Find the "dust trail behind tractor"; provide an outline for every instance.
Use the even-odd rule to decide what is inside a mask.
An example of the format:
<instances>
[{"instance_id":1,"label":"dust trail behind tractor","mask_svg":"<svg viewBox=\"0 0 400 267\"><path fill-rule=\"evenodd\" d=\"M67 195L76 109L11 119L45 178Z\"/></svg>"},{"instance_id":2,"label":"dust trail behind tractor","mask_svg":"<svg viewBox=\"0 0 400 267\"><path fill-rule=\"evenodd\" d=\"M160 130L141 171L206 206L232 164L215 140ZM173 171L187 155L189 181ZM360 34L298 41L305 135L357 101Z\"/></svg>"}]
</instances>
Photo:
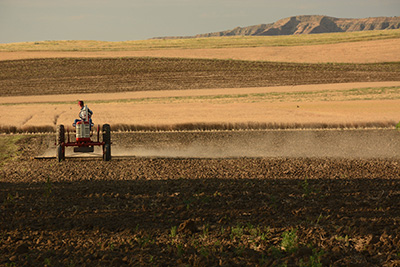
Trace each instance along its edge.
<instances>
[{"instance_id":1,"label":"dust trail behind tractor","mask_svg":"<svg viewBox=\"0 0 400 267\"><path fill-rule=\"evenodd\" d=\"M114 132L112 141L113 149L113 158L140 157L187 158L226 158L249 157L292 157L313 158L318 157L341 158L400 158L400 132L394 129L331 129L317 130L276 130L238 131L211 131L161 132ZM100 145L91 153L74 153L72 149L67 149L66 158L101 158L104 154ZM49 148L36 158L45 159L55 158L54 142Z\"/></svg>"},{"instance_id":2,"label":"dust trail behind tractor","mask_svg":"<svg viewBox=\"0 0 400 267\"><path fill-rule=\"evenodd\" d=\"M113 141L113 157L120 156L182 158L226 158L249 157L295 157L310 158L319 157L342 158L400 158L400 132L394 129L323 129L319 130L284 130L270 131L266 130L252 131L225 131L191 132L155 132L115 133Z\"/></svg>"}]
</instances>

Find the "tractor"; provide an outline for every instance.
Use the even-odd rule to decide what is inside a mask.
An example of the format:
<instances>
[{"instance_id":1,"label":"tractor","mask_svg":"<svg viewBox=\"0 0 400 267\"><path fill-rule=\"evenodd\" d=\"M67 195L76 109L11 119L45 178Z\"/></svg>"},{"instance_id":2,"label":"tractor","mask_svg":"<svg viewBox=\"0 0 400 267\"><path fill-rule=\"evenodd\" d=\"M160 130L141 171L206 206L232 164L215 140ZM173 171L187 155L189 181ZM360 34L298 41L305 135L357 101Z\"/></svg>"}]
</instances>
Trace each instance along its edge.
<instances>
[{"instance_id":1,"label":"tractor","mask_svg":"<svg viewBox=\"0 0 400 267\"><path fill-rule=\"evenodd\" d=\"M83 153L90 153L94 152L94 146L102 146L103 156L104 161L111 161L111 131L109 123L102 126L102 140L100 143L100 125L97 126L97 140L95 141L91 139L93 135L91 130L92 126L87 117L75 123L75 140L73 141L70 140L70 132L71 131L67 130L67 142L65 139L65 130L64 125L58 125L56 131L56 157L59 162L65 159L65 151L66 147L74 147L74 152Z\"/></svg>"}]
</instances>

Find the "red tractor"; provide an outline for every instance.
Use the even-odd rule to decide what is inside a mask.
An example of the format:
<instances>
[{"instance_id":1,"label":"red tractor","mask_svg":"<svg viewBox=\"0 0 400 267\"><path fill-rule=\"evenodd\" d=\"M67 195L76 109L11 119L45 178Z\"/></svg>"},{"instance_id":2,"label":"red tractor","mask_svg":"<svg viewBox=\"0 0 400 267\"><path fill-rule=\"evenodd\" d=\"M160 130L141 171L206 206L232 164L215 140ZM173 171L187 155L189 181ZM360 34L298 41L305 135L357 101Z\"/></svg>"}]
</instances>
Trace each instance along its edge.
<instances>
[{"instance_id":1,"label":"red tractor","mask_svg":"<svg viewBox=\"0 0 400 267\"><path fill-rule=\"evenodd\" d=\"M76 141L70 142L70 133L71 132L67 131L67 143L65 140L65 130L64 125L58 125L56 133L56 143L57 147L56 154L57 160L60 162L65 159L65 151L66 147L74 147L74 152L89 153L94 152L94 146L102 146L103 154L103 160L107 161L111 160L111 132L109 124L104 124L102 128L102 142L100 142L100 127L98 124L97 131L97 140L95 141L91 140L92 135L91 130L91 126L89 121L82 120L77 122L75 128Z\"/></svg>"}]
</instances>

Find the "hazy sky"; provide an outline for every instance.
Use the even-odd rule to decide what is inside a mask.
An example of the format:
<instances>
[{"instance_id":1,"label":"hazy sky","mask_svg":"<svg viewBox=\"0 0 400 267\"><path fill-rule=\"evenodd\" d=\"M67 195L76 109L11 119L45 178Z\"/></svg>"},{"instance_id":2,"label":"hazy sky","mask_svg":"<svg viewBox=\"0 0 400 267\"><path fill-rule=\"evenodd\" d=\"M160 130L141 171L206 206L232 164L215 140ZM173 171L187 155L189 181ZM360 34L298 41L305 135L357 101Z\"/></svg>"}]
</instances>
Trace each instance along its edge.
<instances>
[{"instance_id":1,"label":"hazy sky","mask_svg":"<svg viewBox=\"0 0 400 267\"><path fill-rule=\"evenodd\" d=\"M0 43L51 40L93 40L114 41L139 40L163 36L182 36L226 30L239 26L243 27L264 23L271 23L282 18L297 15L325 15L344 18L356 18L400 15L400 0L245 0L0 0Z\"/></svg>"}]
</instances>

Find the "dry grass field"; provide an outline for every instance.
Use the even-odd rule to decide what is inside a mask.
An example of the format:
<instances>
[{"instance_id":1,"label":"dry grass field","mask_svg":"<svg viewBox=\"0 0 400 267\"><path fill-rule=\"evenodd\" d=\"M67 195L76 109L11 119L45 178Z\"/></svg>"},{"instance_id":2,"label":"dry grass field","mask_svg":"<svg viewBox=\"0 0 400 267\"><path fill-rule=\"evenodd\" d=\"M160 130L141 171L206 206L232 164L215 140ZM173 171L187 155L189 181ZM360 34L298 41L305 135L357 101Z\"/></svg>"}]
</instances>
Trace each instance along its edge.
<instances>
[{"instance_id":1,"label":"dry grass field","mask_svg":"<svg viewBox=\"0 0 400 267\"><path fill-rule=\"evenodd\" d=\"M393 62L400 61L399 55L400 45L400 30L383 30L381 31L367 31L359 32L280 36L266 36L262 37L244 36L185 39L157 39L138 41L112 42L90 41L49 41L20 43L0 44L0 60L9 60L43 58L64 58L133 57L161 57L184 58L231 59L262 61L306 63L360 63Z\"/></svg>"},{"instance_id":2,"label":"dry grass field","mask_svg":"<svg viewBox=\"0 0 400 267\"><path fill-rule=\"evenodd\" d=\"M400 56L398 52L400 49L400 38L392 39L338 43L319 44L295 46L285 46L281 45L273 46L264 45L244 47L239 47L221 46L221 48L174 48L174 45L167 49L161 49L159 48L147 50L143 49L109 51L105 50L99 51L71 51L67 50L55 51L28 50L16 51L8 51L2 52L0 43L0 60L13 60L43 58L100 58L145 57L189 58L214 59L228 59L279 62L308 63L365 63L388 62L396 62L400 61Z\"/></svg>"},{"instance_id":3,"label":"dry grass field","mask_svg":"<svg viewBox=\"0 0 400 267\"><path fill-rule=\"evenodd\" d=\"M86 42L80 47L74 42L52 42L0 45L0 132L52 132L57 124L70 125L78 113L77 99L84 99L94 112L93 120L96 124L111 123L113 160L104 163L99 157L69 158L59 163L52 159L32 159L39 155L55 155L54 134L0 134L0 266L348 266L400 266L400 178L399 133L394 127L400 115L400 64L392 48L398 49L399 31L378 32L267 38L244 38L197 40L150 40L139 43L106 43ZM280 62L283 54L302 63L273 62L267 51L275 51ZM209 59L222 52L222 59Z\"/></svg>"},{"instance_id":4,"label":"dry grass field","mask_svg":"<svg viewBox=\"0 0 400 267\"><path fill-rule=\"evenodd\" d=\"M285 87L236 89L223 89L171 91L157 91L147 96L145 92L132 93L128 96L122 93L95 95L88 95L90 108L94 111L93 121L98 124L111 123L114 130L133 130L137 129L148 130L177 130L234 129L293 128L303 127L307 128L330 127L394 127L398 119L400 99L400 82L386 82L384 83L368 83L374 87L364 88L365 84L346 84ZM79 110L75 100L83 95L74 95L63 98L53 99L58 96L37 96L29 98L33 103L25 103L27 97L16 97L2 98L9 103L0 103L0 120L7 122L3 126L3 131L52 131L56 124L63 124L69 127ZM109 101L104 100L104 96L108 96Z\"/></svg>"}]
</instances>

